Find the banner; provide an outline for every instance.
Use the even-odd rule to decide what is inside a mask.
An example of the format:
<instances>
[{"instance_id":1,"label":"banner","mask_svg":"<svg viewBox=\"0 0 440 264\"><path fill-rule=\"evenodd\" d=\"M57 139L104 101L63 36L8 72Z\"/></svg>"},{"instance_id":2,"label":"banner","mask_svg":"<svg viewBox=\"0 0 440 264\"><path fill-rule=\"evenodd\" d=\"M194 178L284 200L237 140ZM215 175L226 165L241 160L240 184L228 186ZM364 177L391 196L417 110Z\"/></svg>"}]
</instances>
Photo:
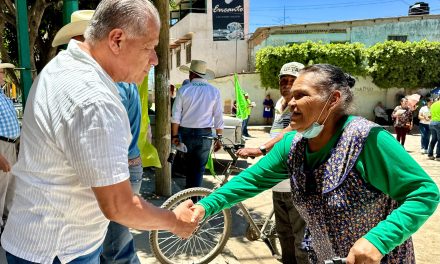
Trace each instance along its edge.
<instances>
[{"instance_id":1,"label":"banner","mask_svg":"<svg viewBox=\"0 0 440 264\"><path fill-rule=\"evenodd\" d=\"M213 40L216 41L243 40L244 40L244 5L243 0L212 0L213 31Z\"/></svg>"}]
</instances>

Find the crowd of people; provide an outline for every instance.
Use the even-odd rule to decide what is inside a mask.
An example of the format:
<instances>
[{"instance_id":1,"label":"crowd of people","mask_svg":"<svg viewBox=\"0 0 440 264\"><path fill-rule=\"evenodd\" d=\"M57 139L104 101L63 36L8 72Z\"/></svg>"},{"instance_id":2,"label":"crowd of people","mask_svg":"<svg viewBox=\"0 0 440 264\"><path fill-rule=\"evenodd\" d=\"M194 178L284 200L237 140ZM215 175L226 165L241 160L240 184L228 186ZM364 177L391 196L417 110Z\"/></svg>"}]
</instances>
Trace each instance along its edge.
<instances>
[{"instance_id":1,"label":"crowd of people","mask_svg":"<svg viewBox=\"0 0 440 264\"><path fill-rule=\"evenodd\" d=\"M183 238L189 238L203 219L273 187L273 203L284 263L319 263L336 256L347 256L347 263L416 263L411 237L434 212L439 202L438 187L424 170L403 148L406 134L413 127L412 112L405 97L391 115L397 135L397 140L380 125L352 114L354 78L337 67L327 64L303 65L297 62L288 62L279 71L279 89L281 97L275 104L268 94L265 100L263 116L267 124L272 124L269 141L256 148L243 148L236 153L243 158L263 156L261 160L235 177L212 194L196 203L189 199L171 211L153 206L138 195L143 172L138 141L142 114L137 85L143 81L151 66L159 64L155 49L159 42L160 21L158 12L149 0L102 0L95 11L88 12L80 25L73 22L60 31L54 45L69 45L47 64L33 83L27 101L21 129L12 102L0 91L0 206L1 244L9 264L44 263L140 263L129 228L144 230L167 230ZM224 124L222 103L219 90L208 82L215 75L204 60L192 60L189 66L183 65L179 69L188 74L188 79L173 96L171 127L171 143L177 146L185 145L186 188L201 186L205 168L212 145L215 151L220 148L220 141L211 139L213 129L217 138L222 138ZM431 159L440 160L440 102L429 101L419 111L422 151ZM255 105L245 93L247 117L243 122L243 136L250 137L247 127L251 110ZM373 111L384 122L390 121L380 102ZM4 86L4 69L15 67L3 62L0 66L0 82Z\"/></svg>"}]
</instances>

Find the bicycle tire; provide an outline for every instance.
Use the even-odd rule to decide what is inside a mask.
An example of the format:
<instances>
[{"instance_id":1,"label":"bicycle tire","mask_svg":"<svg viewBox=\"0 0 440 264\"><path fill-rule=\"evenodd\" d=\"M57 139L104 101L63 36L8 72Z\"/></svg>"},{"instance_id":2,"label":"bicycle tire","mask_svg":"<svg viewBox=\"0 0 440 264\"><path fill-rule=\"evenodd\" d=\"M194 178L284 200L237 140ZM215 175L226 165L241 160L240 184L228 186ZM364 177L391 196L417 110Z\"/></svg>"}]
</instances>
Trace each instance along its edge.
<instances>
[{"instance_id":1,"label":"bicycle tire","mask_svg":"<svg viewBox=\"0 0 440 264\"><path fill-rule=\"evenodd\" d=\"M158 261L164 264L175 264L188 263L201 264L208 263L221 253L230 236L231 230L231 223L232 219L230 209L225 209L220 212L210 217L201 223L195 233L189 239L181 239L168 231L155 230L150 232L149 240L152 251ZM207 196L213 191L206 188L197 187L181 191L175 194L165 201L161 208L172 209L180 203L189 199L199 199Z\"/></svg>"}]
</instances>

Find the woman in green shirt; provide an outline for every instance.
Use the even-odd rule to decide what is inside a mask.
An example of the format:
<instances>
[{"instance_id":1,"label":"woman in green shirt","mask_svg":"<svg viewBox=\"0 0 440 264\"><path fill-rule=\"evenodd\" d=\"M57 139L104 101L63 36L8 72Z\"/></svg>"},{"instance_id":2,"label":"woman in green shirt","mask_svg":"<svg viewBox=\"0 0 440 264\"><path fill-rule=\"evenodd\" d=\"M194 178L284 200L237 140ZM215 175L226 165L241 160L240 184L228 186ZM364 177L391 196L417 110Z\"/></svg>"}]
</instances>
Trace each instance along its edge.
<instances>
[{"instance_id":1,"label":"woman in green shirt","mask_svg":"<svg viewBox=\"0 0 440 264\"><path fill-rule=\"evenodd\" d=\"M294 204L307 223L312 235L312 245L316 255L312 261L317 264L336 256L347 257L347 263L414 263L415 259L410 235L416 231L436 209L439 199L439 192L437 186L421 167L416 163L391 134L366 119L349 115L353 99L351 88L356 81L337 67L326 64L316 64L303 69L293 86L293 98L289 104L293 113L290 125L295 131L286 134L283 139L259 162L239 175L194 206L193 220L205 218L274 186L286 178L290 177Z\"/></svg>"}]
</instances>

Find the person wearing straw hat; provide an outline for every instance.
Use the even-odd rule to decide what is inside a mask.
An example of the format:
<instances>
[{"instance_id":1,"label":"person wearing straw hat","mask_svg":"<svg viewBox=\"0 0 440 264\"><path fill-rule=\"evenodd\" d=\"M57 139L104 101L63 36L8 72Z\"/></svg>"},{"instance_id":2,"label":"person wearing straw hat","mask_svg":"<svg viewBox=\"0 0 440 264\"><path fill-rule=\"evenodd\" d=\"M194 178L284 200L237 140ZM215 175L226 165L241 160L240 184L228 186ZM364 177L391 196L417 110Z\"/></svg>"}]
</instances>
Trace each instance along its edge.
<instances>
[{"instance_id":1,"label":"person wearing straw hat","mask_svg":"<svg viewBox=\"0 0 440 264\"><path fill-rule=\"evenodd\" d=\"M20 126L17 117L16 111L12 102L4 93L3 88L5 85L5 69L10 68L12 69L16 67L10 63L0 63L0 86L2 87L0 90L0 236L2 232L11 206L15 188L15 179L11 173L11 167L15 164L17 156L17 149L20 133Z\"/></svg>"},{"instance_id":2,"label":"person wearing straw hat","mask_svg":"<svg viewBox=\"0 0 440 264\"><path fill-rule=\"evenodd\" d=\"M141 230L168 230L183 238L189 237L198 223L190 223L192 200L186 201L172 211L156 207L134 194L130 186L128 164L128 147L132 139L127 113L121 101L115 82L141 82L152 66L157 65L158 59L155 50L159 40L160 22L158 11L149 0L101 0L84 34L85 42L71 40L66 50L62 51L45 66L33 84L26 105L21 136L20 155L12 170L16 180L16 190L13 203L1 240L8 263L99 263L102 246L110 220L129 227Z\"/></svg>"},{"instance_id":3,"label":"person wearing straw hat","mask_svg":"<svg viewBox=\"0 0 440 264\"><path fill-rule=\"evenodd\" d=\"M72 38L79 41L84 41L84 33L94 13L94 10L77 10L71 14L71 22L63 26L56 34L52 42L52 47L56 47L62 45L68 44Z\"/></svg>"},{"instance_id":4,"label":"person wearing straw hat","mask_svg":"<svg viewBox=\"0 0 440 264\"><path fill-rule=\"evenodd\" d=\"M222 104L219 90L206 81L214 78L214 72L207 68L207 62L200 60L192 60L189 67L185 65L180 66L179 70L185 73L188 73L190 82L179 89L174 102L171 121L172 125L172 143L177 146L182 141L187 147L187 152L185 155L185 164L187 165L185 173L186 177L186 188L197 187L201 186L202 180L212 143L212 140L205 137L212 135L212 128L214 128L218 137L221 137L224 123L223 121ZM214 151L220 149L220 144L217 140Z\"/></svg>"},{"instance_id":5,"label":"person wearing straw hat","mask_svg":"<svg viewBox=\"0 0 440 264\"><path fill-rule=\"evenodd\" d=\"M141 105L137 85L133 83L117 82L118 91L129 118L132 139L128 149L128 160L131 186L133 193L139 195L141 187L143 172L142 161L140 155L140 150L138 146L138 139L140 134L141 122ZM128 228L112 220L109 224L105 239L103 244L103 248L100 261L103 263L129 263L133 264L140 263L139 259L135 251L134 239ZM53 40L52 46L57 46L67 44L72 39L80 41L84 41L84 33L94 13L94 10L79 10L72 13L71 18L71 23L67 24L58 31Z\"/></svg>"},{"instance_id":6,"label":"person wearing straw hat","mask_svg":"<svg viewBox=\"0 0 440 264\"><path fill-rule=\"evenodd\" d=\"M276 226L281 248L281 259L283 264L309 264L308 251L313 255L306 228L306 224L293 203L290 182L289 178L279 183L272 188L273 194L272 196L275 216ZM279 77L279 88L281 97L277 102L275 108L275 117L270 132L271 139L262 145L256 148L243 148L237 151L237 155L243 158L265 155L272 149L277 142L281 141L286 133L293 130L289 125L292 114L291 109L287 106L293 97L292 87L300 72L304 68L303 64L296 62L290 62L283 65L280 70Z\"/></svg>"}]
</instances>

